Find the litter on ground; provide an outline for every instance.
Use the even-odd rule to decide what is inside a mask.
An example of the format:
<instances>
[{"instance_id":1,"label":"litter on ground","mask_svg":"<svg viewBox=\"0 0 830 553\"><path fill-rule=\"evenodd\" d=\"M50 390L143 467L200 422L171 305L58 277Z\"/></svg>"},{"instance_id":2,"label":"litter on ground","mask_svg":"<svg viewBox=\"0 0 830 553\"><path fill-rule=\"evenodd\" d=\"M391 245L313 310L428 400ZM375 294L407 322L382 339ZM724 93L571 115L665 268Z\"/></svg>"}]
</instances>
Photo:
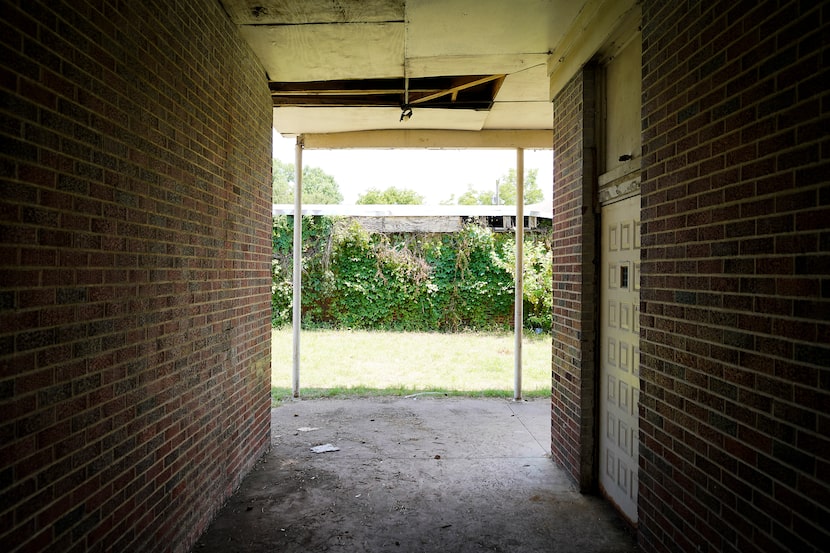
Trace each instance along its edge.
<instances>
[{"instance_id":1,"label":"litter on ground","mask_svg":"<svg viewBox=\"0 0 830 553\"><path fill-rule=\"evenodd\" d=\"M335 446L331 444L325 444L321 445L315 446L311 448L311 452L318 453L335 452L340 450L340 448Z\"/></svg>"}]
</instances>

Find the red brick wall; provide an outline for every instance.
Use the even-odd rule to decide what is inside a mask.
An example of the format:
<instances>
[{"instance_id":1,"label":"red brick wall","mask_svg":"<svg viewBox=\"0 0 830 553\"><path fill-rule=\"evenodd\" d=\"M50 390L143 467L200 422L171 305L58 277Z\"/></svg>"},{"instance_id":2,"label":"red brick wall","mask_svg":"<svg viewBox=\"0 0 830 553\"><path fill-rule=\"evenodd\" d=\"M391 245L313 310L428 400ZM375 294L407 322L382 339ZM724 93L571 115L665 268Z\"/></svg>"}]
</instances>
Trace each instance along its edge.
<instances>
[{"instance_id":1,"label":"red brick wall","mask_svg":"<svg viewBox=\"0 0 830 553\"><path fill-rule=\"evenodd\" d=\"M270 99L262 70L215 1L76 2L28 1L1 3L0 70L0 451L0 550L76 551L186 551L239 480L269 445Z\"/></svg>"},{"instance_id":2,"label":"red brick wall","mask_svg":"<svg viewBox=\"0 0 830 553\"><path fill-rule=\"evenodd\" d=\"M643 4L643 61L642 308L639 527L642 546L647 551L733 551L738 552L825 551L830 539L830 438L830 279L830 176L828 25L830 6L827 2L699 2L647 0Z\"/></svg>"},{"instance_id":3,"label":"red brick wall","mask_svg":"<svg viewBox=\"0 0 830 553\"><path fill-rule=\"evenodd\" d=\"M596 271L595 197L596 169L595 118L596 92L596 69L588 67L575 77L554 99L554 171L553 310L552 415L552 457L586 490L595 486L595 411Z\"/></svg>"}]
</instances>

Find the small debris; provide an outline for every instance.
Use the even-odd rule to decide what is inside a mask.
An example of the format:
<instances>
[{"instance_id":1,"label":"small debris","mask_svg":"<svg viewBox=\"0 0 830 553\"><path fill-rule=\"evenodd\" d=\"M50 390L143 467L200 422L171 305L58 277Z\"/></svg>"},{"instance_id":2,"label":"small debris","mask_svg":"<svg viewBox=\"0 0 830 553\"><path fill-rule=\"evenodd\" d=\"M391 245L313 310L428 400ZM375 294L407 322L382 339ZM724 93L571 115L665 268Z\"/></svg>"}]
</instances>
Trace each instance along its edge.
<instances>
[{"instance_id":1,"label":"small debris","mask_svg":"<svg viewBox=\"0 0 830 553\"><path fill-rule=\"evenodd\" d=\"M441 455L438 455L438 454L434 456L434 459L439 460L441 459Z\"/></svg>"},{"instance_id":2,"label":"small debris","mask_svg":"<svg viewBox=\"0 0 830 553\"><path fill-rule=\"evenodd\" d=\"M331 444L324 444L316 446L311 448L311 452L318 453L335 452L340 450L340 448L335 446Z\"/></svg>"},{"instance_id":3,"label":"small debris","mask_svg":"<svg viewBox=\"0 0 830 553\"><path fill-rule=\"evenodd\" d=\"M301 427L296 430L299 432L308 432L318 430L320 429L317 427Z\"/></svg>"},{"instance_id":4,"label":"small debris","mask_svg":"<svg viewBox=\"0 0 830 553\"><path fill-rule=\"evenodd\" d=\"M362 494L357 494L356 493L355 498L360 498Z\"/></svg>"}]
</instances>

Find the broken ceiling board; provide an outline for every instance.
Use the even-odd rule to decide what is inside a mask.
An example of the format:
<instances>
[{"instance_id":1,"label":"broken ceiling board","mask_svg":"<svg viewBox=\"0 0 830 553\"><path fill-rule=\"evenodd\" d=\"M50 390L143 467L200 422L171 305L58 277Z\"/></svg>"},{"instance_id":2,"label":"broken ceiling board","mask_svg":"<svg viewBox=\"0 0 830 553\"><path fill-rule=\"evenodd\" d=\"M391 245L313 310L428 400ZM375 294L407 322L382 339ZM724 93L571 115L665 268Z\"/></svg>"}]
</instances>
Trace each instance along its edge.
<instances>
[{"instance_id":1,"label":"broken ceiling board","mask_svg":"<svg viewBox=\"0 0 830 553\"><path fill-rule=\"evenodd\" d=\"M346 79L390 78L403 76L404 42L404 23L352 23L290 26L241 26L240 31L261 61L271 81L316 81Z\"/></svg>"},{"instance_id":2,"label":"broken ceiling board","mask_svg":"<svg viewBox=\"0 0 830 553\"><path fill-rule=\"evenodd\" d=\"M309 134L303 136L304 149L395 149L411 148L430 149L513 149L517 148L536 149L551 149L553 142L553 132L549 130L493 130L471 131L436 130L413 130L398 129L394 130L375 130L356 132Z\"/></svg>"},{"instance_id":3,"label":"broken ceiling board","mask_svg":"<svg viewBox=\"0 0 830 553\"><path fill-rule=\"evenodd\" d=\"M443 77L347 80L338 80L303 82L270 82L269 86L274 106L325 107L329 108L367 106L400 108L404 105L421 108L463 109L482 110L490 109L505 75L469 75L463 76Z\"/></svg>"},{"instance_id":4,"label":"broken ceiling board","mask_svg":"<svg viewBox=\"0 0 830 553\"><path fill-rule=\"evenodd\" d=\"M359 22L364 23L377 22L404 21L406 0L339 0L335 2L329 0L220 0L233 22L239 25L336 23Z\"/></svg>"},{"instance_id":5,"label":"broken ceiling board","mask_svg":"<svg viewBox=\"0 0 830 553\"><path fill-rule=\"evenodd\" d=\"M357 131L379 129L438 129L481 130L487 115L486 111L442 109L422 109L414 108L412 118L407 122L400 122L401 108L367 107L347 107L332 109L322 108L280 107L274 109L274 128L281 134L295 135L309 133L324 133Z\"/></svg>"},{"instance_id":6,"label":"broken ceiling board","mask_svg":"<svg viewBox=\"0 0 830 553\"><path fill-rule=\"evenodd\" d=\"M484 126L485 129L551 129L553 125L553 103L546 102L523 102L517 103L507 102L501 103L497 102L490 111Z\"/></svg>"},{"instance_id":7,"label":"broken ceiling board","mask_svg":"<svg viewBox=\"0 0 830 553\"><path fill-rule=\"evenodd\" d=\"M540 15L551 13L553 2L549 0L523 0L507 2L503 0L454 0L446 2L422 1L411 0L407 5L408 30L407 35L407 57L422 57L517 53L546 53L549 49L548 38L549 26L547 17Z\"/></svg>"},{"instance_id":8,"label":"broken ceiling board","mask_svg":"<svg viewBox=\"0 0 830 553\"><path fill-rule=\"evenodd\" d=\"M547 78L547 66L544 62L535 66L508 75L505 79L499 91L497 98L497 102L511 102L542 101L547 102L549 99L549 82Z\"/></svg>"}]
</instances>

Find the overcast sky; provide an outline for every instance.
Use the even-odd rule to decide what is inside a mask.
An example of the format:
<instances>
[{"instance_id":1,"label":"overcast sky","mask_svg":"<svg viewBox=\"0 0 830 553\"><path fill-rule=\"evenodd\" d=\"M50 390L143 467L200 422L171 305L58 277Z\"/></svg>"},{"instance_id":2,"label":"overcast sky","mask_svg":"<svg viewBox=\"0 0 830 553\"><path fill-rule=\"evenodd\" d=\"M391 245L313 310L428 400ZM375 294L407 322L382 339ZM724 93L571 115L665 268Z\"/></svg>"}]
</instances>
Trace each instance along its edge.
<instances>
[{"instance_id":1,"label":"overcast sky","mask_svg":"<svg viewBox=\"0 0 830 553\"><path fill-rule=\"evenodd\" d=\"M416 190L425 197L425 204L437 204L455 194L456 198L465 192L469 183L476 189L495 191L496 180L516 166L516 150L303 150L303 163L304 167L318 167L333 177L340 187L345 204L353 204L360 193L371 187L382 189L392 186ZM545 195L545 202L551 201L553 155L551 150L525 150L525 170L538 169L537 181ZM283 162L295 163L295 139L282 138L278 133L274 133L274 157Z\"/></svg>"}]
</instances>

